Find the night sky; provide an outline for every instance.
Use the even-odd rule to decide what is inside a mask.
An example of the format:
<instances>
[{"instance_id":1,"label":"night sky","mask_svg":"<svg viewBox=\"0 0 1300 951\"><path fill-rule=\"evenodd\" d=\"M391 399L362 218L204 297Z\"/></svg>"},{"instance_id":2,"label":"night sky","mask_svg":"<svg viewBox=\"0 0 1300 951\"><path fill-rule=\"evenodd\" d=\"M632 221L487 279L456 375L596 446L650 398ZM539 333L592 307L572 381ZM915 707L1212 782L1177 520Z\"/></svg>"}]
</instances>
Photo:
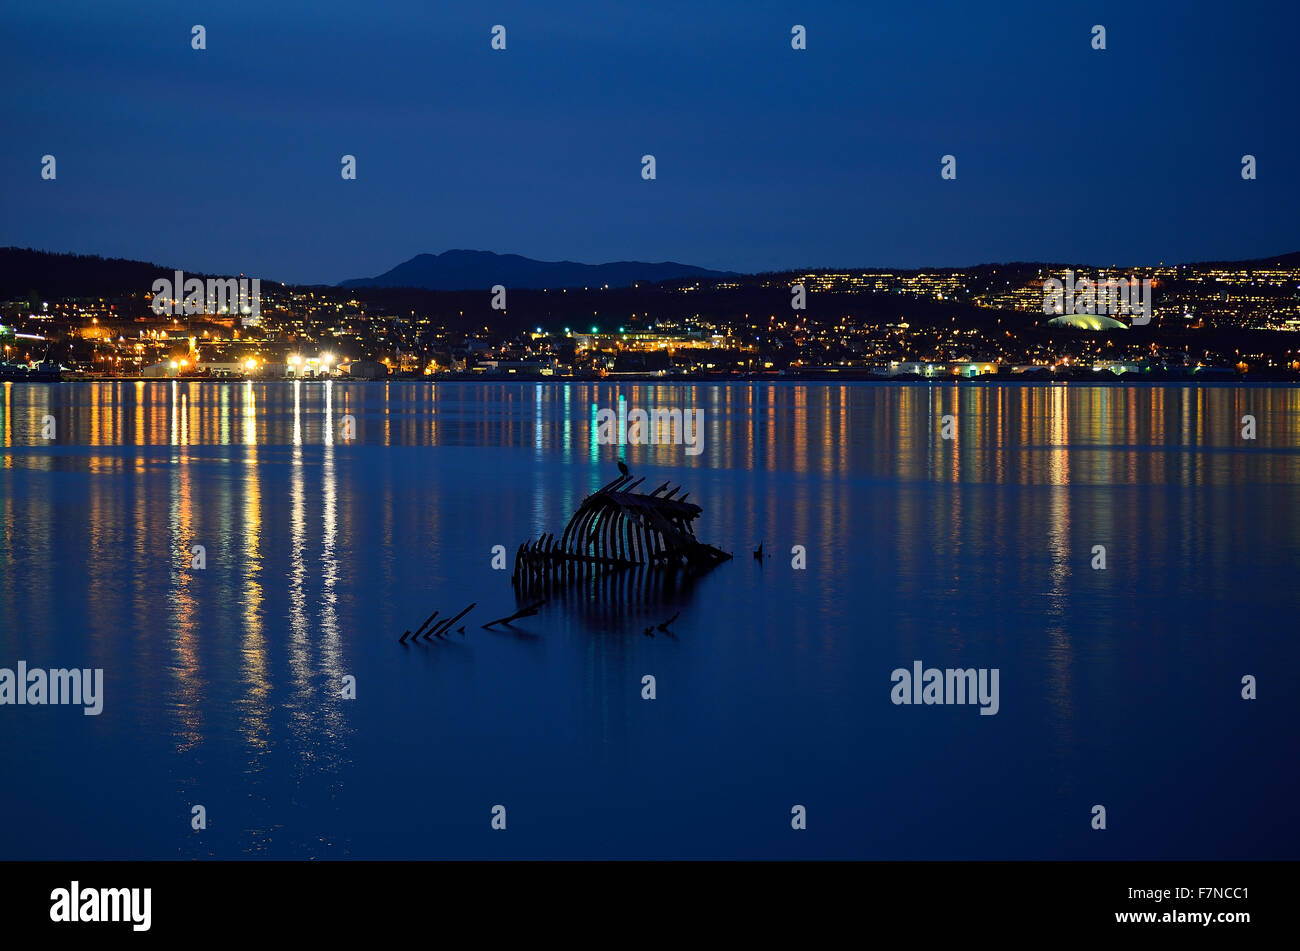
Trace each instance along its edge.
<instances>
[{"instance_id":1,"label":"night sky","mask_svg":"<svg viewBox=\"0 0 1300 951\"><path fill-rule=\"evenodd\" d=\"M793 267L959 265L1023 259L1105 264L1250 258L1300 249L1300 137L1295 98L1300 85L1300 7L1294 4L1075 2L924 3L610 2L159 2L122 9L98 2L7 5L0 17L4 141L0 151L0 244L151 260L163 265L297 282L330 282L377 274L417 253L469 248L578 261L667 260L746 271ZM957 156L957 181L940 180L940 156ZM1258 181L1241 180L1244 153L1258 157ZM357 181L339 177L344 153L357 155ZM490 50L490 29L506 25L508 50ZM1092 24L1107 26L1107 50L1090 48ZM58 180L41 181L40 160L56 155ZM189 47L194 23L207 27L207 51ZM657 181L640 179L644 153L657 157ZM790 30L807 26L808 50L791 50Z\"/></svg>"}]
</instances>

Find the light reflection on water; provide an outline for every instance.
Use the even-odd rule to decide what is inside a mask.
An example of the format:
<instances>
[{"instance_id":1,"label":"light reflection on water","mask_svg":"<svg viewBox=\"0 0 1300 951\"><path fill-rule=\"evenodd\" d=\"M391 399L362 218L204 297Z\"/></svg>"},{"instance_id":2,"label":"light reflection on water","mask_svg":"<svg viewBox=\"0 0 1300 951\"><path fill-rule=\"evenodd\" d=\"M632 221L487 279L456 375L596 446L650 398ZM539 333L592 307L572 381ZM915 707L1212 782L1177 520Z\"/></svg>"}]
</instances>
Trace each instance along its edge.
<instances>
[{"instance_id":1,"label":"light reflection on water","mask_svg":"<svg viewBox=\"0 0 1300 951\"><path fill-rule=\"evenodd\" d=\"M586 384L122 383L0 386L0 665L104 666L109 702L99 719L50 710L0 708L0 742L39 784L0 792L0 805L27 817L11 848L21 857L315 856L1160 857L1295 857L1295 819L1278 829L1274 799L1291 786L1244 787L1230 775L1247 764L1293 782L1295 691L1280 687L1266 716L1235 698L1240 672L1294 669L1300 425L1300 390L1262 387ZM669 608L605 594L580 590L513 630L481 631L481 622L515 610L507 573L490 570L491 549L559 530L583 497L609 480L619 457L652 486L671 479L703 507L699 536L737 554ZM888 704L889 670L918 658L931 665L1000 666L1005 694L999 716ZM678 446L600 446L592 406L611 407L703 409L705 452L691 457ZM1104 842L1076 834L1072 809L1103 794L1122 804L1138 829ZM473 600L481 607L448 642L401 647L395 639L437 607L446 618ZM523 817L506 844L479 834L487 806L507 798ZM827 834L791 841L779 816L806 799ZM83 763L116 792L89 805L63 762ZM1234 817L1190 843L1185 828L1207 807ZM680 609L679 641L640 633ZM659 676L661 698L649 705L638 695L642 673ZM206 834L188 828L194 802L214 817ZM943 414L957 417L957 439L938 438ZM808 571L791 570L792 545L807 548ZM1107 547L1107 572L1089 569L1095 544ZM1241 440L1241 416L1257 417L1258 439ZM358 700L340 698L344 676L357 677ZM191 569L192 545L206 547L207 568ZM356 417L356 439L339 436L343 416ZM760 565L748 553L760 541L773 557ZM60 437L40 438L48 414Z\"/></svg>"}]
</instances>

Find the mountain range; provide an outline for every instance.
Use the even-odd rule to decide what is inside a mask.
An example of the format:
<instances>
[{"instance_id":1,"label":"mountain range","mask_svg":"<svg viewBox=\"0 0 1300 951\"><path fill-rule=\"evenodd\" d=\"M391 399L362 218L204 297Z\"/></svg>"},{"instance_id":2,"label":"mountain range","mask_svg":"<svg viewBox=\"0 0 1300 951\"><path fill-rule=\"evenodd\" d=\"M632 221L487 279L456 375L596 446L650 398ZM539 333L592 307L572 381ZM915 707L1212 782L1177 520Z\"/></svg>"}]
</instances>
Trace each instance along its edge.
<instances>
[{"instance_id":1,"label":"mountain range","mask_svg":"<svg viewBox=\"0 0 1300 951\"><path fill-rule=\"evenodd\" d=\"M567 262L544 262L516 255L464 250L417 256L374 278L346 280L335 286L344 289L373 288L386 294L433 291L486 291L498 283L510 289L627 287L634 283L689 279L744 279L753 275L707 269L673 262L650 263L626 261L595 265ZM157 278L170 278L176 265L12 247L0 247L0 301L71 297L117 297L146 292ZM924 269L891 268L901 274L908 270L963 270L975 275L997 269L999 279L1023 271L1027 278L1039 269L1060 270L1080 263L1010 262L969 267L936 266ZM1300 268L1300 252L1291 252L1269 257L1237 261L1199 262L1192 266L1203 268ZM855 271L851 267L804 267L775 273L791 275L822 270ZM212 277L212 272L184 268L187 277ZM263 288L277 282L263 275Z\"/></svg>"},{"instance_id":2,"label":"mountain range","mask_svg":"<svg viewBox=\"0 0 1300 951\"><path fill-rule=\"evenodd\" d=\"M467 250L449 250L439 254L420 254L373 278L361 278L342 281L338 286L344 288L415 288L444 291L485 290L499 284L510 289L566 288L612 286L628 286L637 282L654 282L685 278L723 278L737 275L733 272L719 271L673 262L655 263L624 261L593 265L569 261L547 262L512 254Z\"/></svg>"}]
</instances>

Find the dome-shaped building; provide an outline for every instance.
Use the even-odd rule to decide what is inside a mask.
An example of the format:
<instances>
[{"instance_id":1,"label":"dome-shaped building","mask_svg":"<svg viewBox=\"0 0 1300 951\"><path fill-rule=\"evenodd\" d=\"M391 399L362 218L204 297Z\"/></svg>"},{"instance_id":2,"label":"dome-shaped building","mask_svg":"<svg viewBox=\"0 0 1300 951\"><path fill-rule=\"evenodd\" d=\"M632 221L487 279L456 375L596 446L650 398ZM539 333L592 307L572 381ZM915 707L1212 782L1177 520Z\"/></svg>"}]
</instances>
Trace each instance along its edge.
<instances>
[{"instance_id":1,"label":"dome-shaped building","mask_svg":"<svg viewBox=\"0 0 1300 951\"><path fill-rule=\"evenodd\" d=\"M1069 328L1081 330L1096 331L1119 329L1128 329L1128 325L1112 317L1104 315L1075 314L1052 317L1047 323L1047 327L1060 328Z\"/></svg>"}]
</instances>

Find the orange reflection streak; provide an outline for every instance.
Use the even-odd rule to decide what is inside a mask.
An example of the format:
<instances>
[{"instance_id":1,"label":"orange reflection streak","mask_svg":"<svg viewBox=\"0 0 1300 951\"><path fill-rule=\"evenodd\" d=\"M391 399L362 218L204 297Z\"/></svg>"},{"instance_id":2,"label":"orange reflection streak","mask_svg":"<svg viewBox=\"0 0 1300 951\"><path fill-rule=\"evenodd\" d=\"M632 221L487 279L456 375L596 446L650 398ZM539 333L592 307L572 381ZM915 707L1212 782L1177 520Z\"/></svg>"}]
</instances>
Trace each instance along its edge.
<instances>
[{"instance_id":1,"label":"orange reflection streak","mask_svg":"<svg viewBox=\"0 0 1300 951\"><path fill-rule=\"evenodd\" d=\"M837 416L831 412L832 393L830 386L823 386L817 394L817 400L820 405L821 424L820 455L821 461L820 470L823 476L830 477L834 472L835 444L839 420Z\"/></svg>"},{"instance_id":2,"label":"orange reflection streak","mask_svg":"<svg viewBox=\"0 0 1300 951\"><path fill-rule=\"evenodd\" d=\"M849 452L851 441L854 436L854 426L856 422L853 417L851 410L852 405L849 399L849 390L848 386L840 385L838 395L839 411L838 415L840 427L838 451L836 459L836 470L841 474L847 474L850 470L850 457Z\"/></svg>"},{"instance_id":3,"label":"orange reflection streak","mask_svg":"<svg viewBox=\"0 0 1300 951\"><path fill-rule=\"evenodd\" d=\"M0 398L3 402L3 416L0 420L0 439L4 448L13 445L12 434L12 382L6 380L0 387ZM13 462L12 457L8 454L4 455L4 468L12 468Z\"/></svg>"},{"instance_id":4,"label":"orange reflection streak","mask_svg":"<svg viewBox=\"0 0 1300 951\"><path fill-rule=\"evenodd\" d=\"M804 475L808 470L808 442L807 435L808 391L807 387L799 387L794 394L794 411L791 417L792 440L793 446L793 472Z\"/></svg>"},{"instance_id":5,"label":"orange reflection streak","mask_svg":"<svg viewBox=\"0 0 1300 951\"><path fill-rule=\"evenodd\" d=\"M766 455L763 460L764 467L770 472L776 472L776 402L779 397L779 391L770 388L770 390L764 390L760 399L767 405L767 413L763 423L763 446L767 451ZM750 463L752 469L755 463Z\"/></svg>"},{"instance_id":6,"label":"orange reflection streak","mask_svg":"<svg viewBox=\"0 0 1300 951\"><path fill-rule=\"evenodd\" d=\"M135 411L133 429L129 442L137 447L145 445L149 442L145 428L145 414L144 401L145 385L143 380L138 380L134 386ZM136 472L142 471L141 463L143 458L137 454Z\"/></svg>"},{"instance_id":7,"label":"orange reflection streak","mask_svg":"<svg viewBox=\"0 0 1300 951\"><path fill-rule=\"evenodd\" d=\"M223 384L217 391L216 411L216 441L218 445L227 446L231 444L230 432L231 404L232 387Z\"/></svg>"},{"instance_id":8,"label":"orange reflection streak","mask_svg":"<svg viewBox=\"0 0 1300 951\"><path fill-rule=\"evenodd\" d=\"M101 430L102 388L97 385L91 388L90 396L88 445L96 447L103 445Z\"/></svg>"}]
</instances>

